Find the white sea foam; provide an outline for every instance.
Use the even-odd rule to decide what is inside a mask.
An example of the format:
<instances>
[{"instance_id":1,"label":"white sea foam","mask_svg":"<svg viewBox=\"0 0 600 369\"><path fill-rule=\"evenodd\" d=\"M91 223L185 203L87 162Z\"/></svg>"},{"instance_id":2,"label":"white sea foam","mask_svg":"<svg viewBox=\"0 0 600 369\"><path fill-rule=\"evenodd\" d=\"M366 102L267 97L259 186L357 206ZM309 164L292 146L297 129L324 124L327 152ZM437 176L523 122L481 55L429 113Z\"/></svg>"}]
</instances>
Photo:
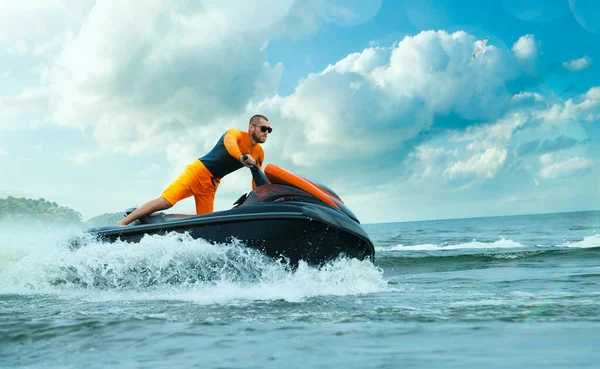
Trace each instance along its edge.
<instances>
[{"instance_id":1,"label":"white sea foam","mask_svg":"<svg viewBox=\"0 0 600 369\"><path fill-rule=\"evenodd\" d=\"M64 234L35 232L30 229L29 233L0 238L0 254L3 258L3 263L0 267L0 294L7 293L27 294L44 293L68 297L82 297L101 300L153 300L160 299L193 301L199 303L221 303L263 300L276 300L299 301L309 297L327 295L348 295L379 292L388 288L381 270L368 261L341 259L319 268L313 267L301 262L295 271L238 242L226 244L212 244L202 240L196 240L186 235L146 236L137 244L120 243L108 244L87 240L86 245L78 249L70 250Z\"/></svg>"},{"instance_id":2,"label":"white sea foam","mask_svg":"<svg viewBox=\"0 0 600 369\"><path fill-rule=\"evenodd\" d=\"M33 225L29 224L9 222L2 221L0 224L0 273L7 267L16 263L29 255L37 253L44 254L57 249L57 244L65 244L68 239L80 232L79 228L73 227L66 227L60 228L55 225L49 224L37 223Z\"/></svg>"},{"instance_id":3,"label":"white sea foam","mask_svg":"<svg viewBox=\"0 0 600 369\"><path fill-rule=\"evenodd\" d=\"M576 242L566 242L560 246L563 246L573 248L587 248L600 247L600 234L594 234L596 235L584 237L582 241Z\"/></svg>"},{"instance_id":4,"label":"white sea foam","mask_svg":"<svg viewBox=\"0 0 600 369\"><path fill-rule=\"evenodd\" d=\"M467 249L487 249L510 248L514 248L523 247L523 245L512 240L507 240L502 237L500 240L493 242L479 242L475 240L470 242L451 245L425 244L414 245L406 246L401 244L391 247L386 248L380 247L376 248L376 251L431 251L444 250Z\"/></svg>"}]
</instances>

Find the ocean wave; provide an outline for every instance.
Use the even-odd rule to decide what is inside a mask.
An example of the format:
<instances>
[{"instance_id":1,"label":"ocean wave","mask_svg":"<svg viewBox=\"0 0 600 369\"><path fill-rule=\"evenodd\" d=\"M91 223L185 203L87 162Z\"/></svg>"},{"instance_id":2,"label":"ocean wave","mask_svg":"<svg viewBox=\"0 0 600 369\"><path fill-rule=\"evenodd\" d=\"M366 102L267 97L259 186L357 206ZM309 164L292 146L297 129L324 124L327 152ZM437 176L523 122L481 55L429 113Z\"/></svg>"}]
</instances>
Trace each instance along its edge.
<instances>
[{"instance_id":1,"label":"ocean wave","mask_svg":"<svg viewBox=\"0 0 600 369\"><path fill-rule=\"evenodd\" d=\"M576 242L566 242L560 246L562 246L572 248L589 248L600 247L600 234L594 234L596 235L585 237L584 237L582 241Z\"/></svg>"},{"instance_id":2,"label":"ocean wave","mask_svg":"<svg viewBox=\"0 0 600 369\"><path fill-rule=\"evenodd\" d=\"M422 244L405 246L401 244L390 247L377 247L375 251L433 251L446 250L469 249L480 249L515 248L524 247L523 245L512 240L507 240L502 237L500 240L493 242L479 242L475 240L468 242L451 245L437 244Z\"/></svg>"},{"instance_id":3,"label":"ocean wave","mask_svg":"<svg viewBox=\"0 0 600 369\"><path fill-rule=\"evenodd\" d=\"M45 239L12 247L19 255L0 270L0 293L14 293L18 294L45 293L66 296L85 296L95 299L124 299L131 300L162 299L189 300L200 303L220 303L236 300L277 300L300 301L309 297L325 295L346 295L379 292L388 288L382 271L370 262L353 259L340 259L318 268L301 262L294 271L288 266L236 241L226 244L215 244L192 238L188 235L172 233L164 236L146 236L137 244L118 242L110 244L87 240L84 247L70 249L67 242L58 243Z\"/></svg>"},{"instance_id":4,"label":"ocean wave","mask_svg":"<svg viewBox=\"0 0 600 369\"><path fill-rule=\"evenodd\" d=\"M515 260L527 258L540 255L547 254L547 251L520 251L522 252L505 253L501 253L483 254L483 256L493 259Z\"/></svg>"},{"instance_id":5,"label":"ocean wave","mask_svg":"<svg viewBox=\"0 0 600 369\"><path fill-rule=\"evenodd\" d=\"M504 252L495 253L491 252L475 253L462 253L458 254L454 253L443 254L415 253L392 253L382 254L376 258L376 265L387 271L394 270L414 270L414 268L433 268L438 271L445 270L463 270L465 266L472 267L489 267L490 263L497 263L512 262L532 258L561 257L561 255L555 253L560 250L541 250L537 251L526 251Z\"/></svg>"}]
</instances>

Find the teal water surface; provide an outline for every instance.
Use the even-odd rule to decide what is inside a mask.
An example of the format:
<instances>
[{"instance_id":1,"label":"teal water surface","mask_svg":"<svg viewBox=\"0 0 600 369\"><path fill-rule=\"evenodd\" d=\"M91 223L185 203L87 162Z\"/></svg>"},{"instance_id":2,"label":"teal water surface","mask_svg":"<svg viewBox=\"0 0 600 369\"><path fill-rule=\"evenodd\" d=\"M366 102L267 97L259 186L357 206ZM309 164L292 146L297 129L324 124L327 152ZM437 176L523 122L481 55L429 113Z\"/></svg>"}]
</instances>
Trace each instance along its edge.
<instances>
[{"instance_id":1,"label":"teal water surface","mask_svg":"<svg viewBox=\"0 0 600 369\"><path fill-rule=\"evenodd\" d=\"M0 224L0 367L121 368L207 367L222 368L502 368L529 367L558 368L600 368L600 212L571 213L364 225L376 246L376 262L341 259L320 269L301 264L295 272L238 244L212 245L202 241L172 236L147 237L139 244L92 244L77 250L68 250L67 239L78 231L39 226L35 231L15 224Z\"/></svg>"}]
</instances>

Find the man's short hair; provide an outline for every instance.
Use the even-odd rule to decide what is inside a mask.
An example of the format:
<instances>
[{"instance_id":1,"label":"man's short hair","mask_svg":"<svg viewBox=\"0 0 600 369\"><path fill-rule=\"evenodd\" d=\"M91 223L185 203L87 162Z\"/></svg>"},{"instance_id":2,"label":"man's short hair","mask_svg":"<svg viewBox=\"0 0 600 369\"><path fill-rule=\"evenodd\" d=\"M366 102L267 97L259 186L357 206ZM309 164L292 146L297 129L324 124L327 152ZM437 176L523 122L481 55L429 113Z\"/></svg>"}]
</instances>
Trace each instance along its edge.
<instances>
[{"instance_id":1,"label":"man's short hair","mask_svg":"<svg viewBox=\"0 0 600 369\"><path fill-rule=\"evenodd\" d=\"M261 121L259 120L264 120L268 122L270 121L264 116L259 114L255 114L257 115L253 115L250 119L249 124L257 124Z\"/></svg>"}]
</instances>

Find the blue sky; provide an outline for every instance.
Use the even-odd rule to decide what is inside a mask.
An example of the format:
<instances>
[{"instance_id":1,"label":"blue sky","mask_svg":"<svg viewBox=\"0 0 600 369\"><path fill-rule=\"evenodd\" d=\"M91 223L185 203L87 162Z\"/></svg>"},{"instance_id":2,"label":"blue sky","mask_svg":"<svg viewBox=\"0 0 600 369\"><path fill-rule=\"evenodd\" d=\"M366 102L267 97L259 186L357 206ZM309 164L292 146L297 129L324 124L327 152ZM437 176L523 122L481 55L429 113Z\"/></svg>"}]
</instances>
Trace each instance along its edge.
<instances>
[{"instance_id":1,"label":"blue sky","mask_svg":"<svg viewBox=\"0 0 600 369\"><path fill-rule=\"evenodd\" d=\"M503 0L480 2L468 0L355 0L165 1L134 2L30 0L0 5L0 177L0 196L42 197L79 210L85 219L106 212L118 211L154 198L193 160L209 150L227 127L245 128L252 113L267 114L275 130L265 145L266 163L273 163L333 187L364 223L600 209L600 150L595 142L600 138L600 3L590 0L527 1ZM241 193L248 191L250 173L239 171L225 178L217 195L216 210L227 210ZM192 199L176 204L173 212L193 213ZM489 36L486 53L471 57L478 41Z\"/></svg>"}]
</instances>

